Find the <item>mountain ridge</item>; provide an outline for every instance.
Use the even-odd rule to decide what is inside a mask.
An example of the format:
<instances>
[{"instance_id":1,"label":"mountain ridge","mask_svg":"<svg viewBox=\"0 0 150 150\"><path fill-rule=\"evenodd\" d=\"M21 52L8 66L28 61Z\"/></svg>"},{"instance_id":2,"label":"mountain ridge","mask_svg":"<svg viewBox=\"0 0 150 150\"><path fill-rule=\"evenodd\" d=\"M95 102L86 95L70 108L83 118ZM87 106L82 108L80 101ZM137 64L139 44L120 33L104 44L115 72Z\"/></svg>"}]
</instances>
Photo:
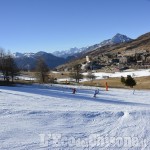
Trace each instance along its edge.
<instances>
[{"instance_id":1,"label":"mountain ridge","mask_svg":"<svg viewBox=\"0 0 150 150\"><path fill-rule=\"evenodd\" d=\"M54 55L58 57L61 57L65 58L69 56L76 55L78 55L78 53L85 53L92 50L103 46L116 44L128 42L132 41L133 39L130 38L125 35L118 33L110 39L105 40L97 44L92 45L87 47L78 48L76 47L68 49L70 50L63 51L59 51L53 52Z\"/></svg>"},{"instance_id":2,"label":"mountain ridge","mask_svg":"<svg viewBox=\"0 0 150 150\"><path fill-rule=\"evenodd\" d=\"M66 63L71 60L77 58L81 55L83 55L88 52L93 51L93 50L103 46L110 45L127 42L132 40L132 39L124 35L117 33L116 35L111 38L113 39L104 40L104 41L94 45L87 47L78 48L76 47L68 49L70 50L64 51L57 51L53 53L49 53L42 51L40 51L36 53L31 53L33 52L27 53L21 53L19 52L13 53L13 57L15 58L15 61L20 69L25 70L32 70L35 68L37 59L40 57L42 57L45 61L49 68L54 68L65 63Z\"/></svg>"},{"instance_id":3,"label":"mountain ridge","mask_svg":"<svg viewBox=\"0 0 150 150\"><path fill-rule=\"evenodd\" d=\"M149 32L140 36L133 40L126 42L115 44L106 45L101 47L98 47L85 53L79 54L81 55L77 58L63 65L56 67L60 70L62 70L64 68L72 68L74 65L79 64L84 64L86 61L86 56L88 56L94 61L104 60L99 63L99 65L106 65L110 66L113 65L112 62L117 60L119 63L119 59L121 61L123 61L123 59L127 61L125 65L128 66L127 62L128 64L128 61L130 66L131 64L136 67L137 64L138 66L138 61L140 62L144 62L146 67L150 66L150 32ZM114 63L115 65L117 64L115 63ZM140 65L139 66L140 68Z\"/></svg>"},{"instance_id":4,"label":"mountain ridge","mask_svg":"<svg viewBox=\"0 0 150 150\"><path fill-rule=\"evenodd\" d=\"M61 58L53 55L53 54L42 51L35 53L18 53L18 52L13 54L13 56L18 67L23 70L31 70L35 69L36 63L38 59L38 58L42 58L44 59L46 64L47 64L49 68L54 68L59 65L64 63L67 62L67 59Z\"/></svg>"}]
</instances>

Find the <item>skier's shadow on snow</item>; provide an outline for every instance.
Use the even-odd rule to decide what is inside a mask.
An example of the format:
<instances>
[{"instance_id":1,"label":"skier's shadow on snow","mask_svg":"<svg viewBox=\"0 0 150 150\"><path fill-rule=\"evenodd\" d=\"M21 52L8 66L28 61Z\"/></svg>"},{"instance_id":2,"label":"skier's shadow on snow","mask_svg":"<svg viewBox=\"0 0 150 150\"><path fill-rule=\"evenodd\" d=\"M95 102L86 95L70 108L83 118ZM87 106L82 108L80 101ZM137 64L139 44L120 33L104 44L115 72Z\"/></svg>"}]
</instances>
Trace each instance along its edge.
<instances>
[{"instance_id":1,"label":"skier's shadow on snow","mask_svg":"<svg viewBox=\"0 0 150 150\"><path fill-rule=\"evenodd\" d=\"M59 98L61 101L61 97L63 99L76 100L80 101L81 100L90 101L99 102L107 104L127 105L138 106L142 106L149 107L150 105L150 104L146 104L133 102L128 102L121 100L115 100L115 98L111 97L111 99L106 99L99 97L103 94L101 93L95 98L93 96L93 90L84 90L87 92L85 93L81 91L76 93L77 94L72 94L72 93L71 89L67 90L65 88L65 90L53 88L39 88L23 87L19 88L13 87L6 87L8 88L3 87L3 89L5 89L20 92L24 92L19 94L12 93L10 92L6 92L6 93L14 95L17 95L31 97L33 96L29 96L22 94L25 93L36 94L43 96L50 96L55 98ZM103 93L105 95L112 95L107 93L105 94Z\"/></svg>"}]
</instances>

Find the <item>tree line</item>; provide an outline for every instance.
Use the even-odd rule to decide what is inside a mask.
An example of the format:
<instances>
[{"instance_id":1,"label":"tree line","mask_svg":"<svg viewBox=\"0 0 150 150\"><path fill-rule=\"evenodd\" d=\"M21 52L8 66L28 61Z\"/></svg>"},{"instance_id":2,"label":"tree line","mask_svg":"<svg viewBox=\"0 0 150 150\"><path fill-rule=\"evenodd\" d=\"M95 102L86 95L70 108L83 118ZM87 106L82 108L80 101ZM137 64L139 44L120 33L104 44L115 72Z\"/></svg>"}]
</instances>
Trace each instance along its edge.
<instances>
[{"instance_id":1,"label":"tree line","mask_svg":"<svg viewBox=\"0 0 150 150\"><path fill-rule=\"evenodd\" d=\"M19 74L19 69L16 64L11 54L9 53L11 52L6 53L3 49L0 49L0 72L2 73L4 81L9 82L10 82L10 79L13 83L14 81L14 77Z\"/></svg>"},{"instance_id":2,"label":"tree line","mask_svg":"<svg viewBox=\"0 0 150 150\"><path fill-rule=\"evenodd\" d=\"M6 53L4 49L0 49L0 74L3 79L3 81L7 83L12 82L13 84L15 76L18 76L20 74L21 70L20 70L15 62L14 58L13 57L10 52L8 52ZM35 76L38 82L41 83L45 83L49 82L49 72L50 70L48 66L45 62L44 59L40 58L38 58L36 64L36 66L34 70L35 72ZM51 80L53 79L51 76Z\"/></svg>"},{"instance_id":3,"label":"tree line","mask_svg":"<svg viewBox=\"0 0 150 150\"><path fill-rule=\"evenodd\" d=\"M16 64L14 59L10 52L7 52L7 53L2 49L0 49L0 73L2 74L3 80L7 82L7 83L11 81L12 82L14 82L14 77L18 75L19 75L20 71ZM54 83L55 79L53 76L50 76L50 69L46 63L45 62L43 58L38 58L36 63L35 72L36 81L40 83L47 83L49 82ZM69 75L70 78L75 79L76 82L79 83L81 78L82 80L84 77L82 73L81 64L77 64L75 65L74 65L70 74ZM121 81L124 85L132 87L136 85L136 81L129 75L128 74L127 78L121 77ZM94 74L92 72L88 72L88 73L85 77L91 80L93 80L96 78Z\"/></svg>"}]
</instances>

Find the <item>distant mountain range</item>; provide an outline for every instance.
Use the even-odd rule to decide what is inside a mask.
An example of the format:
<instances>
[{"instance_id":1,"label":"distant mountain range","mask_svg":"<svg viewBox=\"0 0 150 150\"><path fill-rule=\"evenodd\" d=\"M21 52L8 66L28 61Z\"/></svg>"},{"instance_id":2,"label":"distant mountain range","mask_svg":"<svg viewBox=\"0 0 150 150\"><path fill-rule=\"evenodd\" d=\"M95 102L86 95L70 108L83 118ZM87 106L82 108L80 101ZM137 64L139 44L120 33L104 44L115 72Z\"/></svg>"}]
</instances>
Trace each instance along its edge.
<instances>
[{"instance_id":1,"label":"distant mountain range","mask_svg":"<svg viewBox=\"0 0 150 150\"><path fill-rule=\"evenodd\" d=\"M122 60L127 60L127 63L123 64L125 65L129 65L130 67L134 67L136 68L137 66L145 68L149 67L150 63L150 32L146 33L133 40L129 39L125 37L125 38L127 42L124 42L124 36L120 36L119 34L110 40L105 40L107 41L102 42L102 46L101 44L95 46L95 48L85 52L85 53L80 54L80 56L73 60L68 63L65 64L57 67L58 70L64 70L64 68L66 68L70 69L75 65L80 63L81 64L85 63L85 57L88 56L90 57L93 62L99 61L99 65L103 65L102 66L106 65L114 67L115 61L117 61L121 59L122 57ZM119 40L115 37L117 37L122 40ZM139 64L139 62L142 62L142 64ZM139 61L138 63L136 62Z\"/></svg>"},{"instance_id":2,"label":"distant mountain range","mask_svg":"<svg viewBox=\"0 0 150 150\"><path fill-rule=\"evenodd\" d=\"M79 53L84 51L88 48L86 47L79 48L75 47L73 48L68 49L70 50L56 51L52 53L52 54L58 57L60 57L67 58L68 56L72 56L78 53Z\"/></svg>"},{"instance_id":3,"label":"distant mountain range","mask_svg":"<svg viewBox=\"0 0 150 150\"><path fill-rule=\"evenodd\" d=\"M69 61L70 60L76 58L82 54L82 55L86 53L94 50L95 49L108 45L112 45L121 43L125 43L131 41L132 41L132 39L124 35L120 34L116 34L112 39L105 40L102 42L98 44L92 45L93 46L79 48L75 47L68 50L61 51L57 51L51 54L52 53L47 53L42 51L35 53L18 53L20 52L13 53L13 57L14 57L17 64L20 69L28 69L26 70L34 69L36 64L37 59L40 57L42 57L50 68L54 68Z\"/></svg>"},{"instance_id":4,"label":"distant mountain range","mask_svg":"<svg viewBox=\"0 0 150 150\"><path fill-rule=\"evenodd\" d=\"M117 33L115 36L110 39L106 40L103 41L99 43L88 47L84 47L80 48L75 47L68 50L58 51L56 51L52 54L58 57L60 57L67 58L68 56L79 55L77 54L82 52L85 53L98 48L103 46L116 44L129 42L133 40L132 39L128 37L125 35L124 35Z\"/></svg>"},{"instance_id":5,"label":"distant mountain range","mask_svg":"<svg viewBox=\"0 0 150 150\"><path fill-rule=\"evenodd\" d=\"M18 67L23 70L30 70L34 69L36 65L37 59L42 58L44 59L49 68L55 68L57 66L67 62L69 60L67 59L66 59L58 57L55 56L50 53L48 53L40 51L41 52L33 53L18 53L18 52L13 54L15 61L16 62Z\"/></svg>"}]
</instances>

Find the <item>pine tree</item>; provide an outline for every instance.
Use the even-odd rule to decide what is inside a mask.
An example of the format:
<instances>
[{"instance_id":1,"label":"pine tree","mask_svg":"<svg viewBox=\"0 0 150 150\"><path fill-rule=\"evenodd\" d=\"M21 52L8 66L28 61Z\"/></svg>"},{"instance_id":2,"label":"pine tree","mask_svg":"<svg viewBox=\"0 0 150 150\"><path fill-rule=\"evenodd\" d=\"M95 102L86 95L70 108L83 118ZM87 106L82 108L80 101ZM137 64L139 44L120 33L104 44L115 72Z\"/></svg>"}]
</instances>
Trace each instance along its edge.
<instances>
[{"instance_id":1,"label":"pine tree","mask_svg":"<svg viewBox=\"0 0 150 150\"><path fill-rule=\"evenodd\" d=\"M125 84L126 80L122 75L121 77L121 83L124 84Z\"/></svg>"},{"instance_id":2,"label":"pine tree","mask_svg":"<svg viewBox=\"0 0 150 150\"><path fill-rule=\"evenodd\" d=\"M123 77L121 77L121 82L127 86L131 86L129 87L134 88L132 87L136 85L136 80L135 82L134 78L131 77L131 75L128 75L126 79Z\"/></svg>"},{"instance_id":3,"label":"pine tree","mask_svg":"<svg viewBox=\"0 0 150 150\"><path fill-rule=\"evenodd\" d=\"M134 78L131 77L131 75L128 75L126 80L125 83L126 86L131 86L129 87L134 88L132 87L136 85L136 80L135 82Z\"/></svg>"}]
</instances>

